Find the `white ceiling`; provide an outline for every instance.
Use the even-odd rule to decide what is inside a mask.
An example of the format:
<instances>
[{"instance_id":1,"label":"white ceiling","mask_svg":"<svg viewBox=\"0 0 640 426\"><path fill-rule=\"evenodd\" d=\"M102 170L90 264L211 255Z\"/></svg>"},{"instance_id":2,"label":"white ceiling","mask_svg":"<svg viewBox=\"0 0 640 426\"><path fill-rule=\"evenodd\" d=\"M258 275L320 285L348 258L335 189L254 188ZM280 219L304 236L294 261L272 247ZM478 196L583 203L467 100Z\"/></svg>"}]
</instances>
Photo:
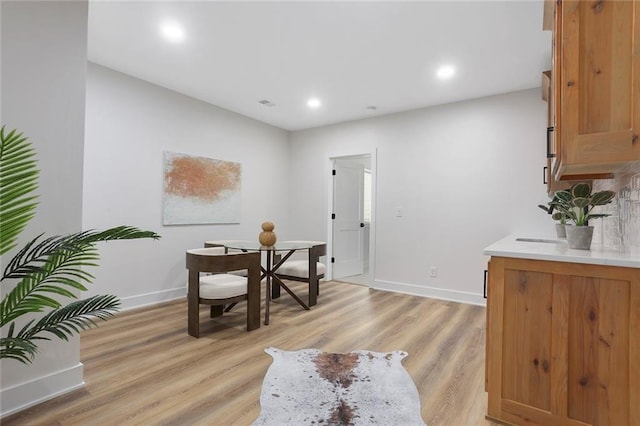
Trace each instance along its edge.
<instances>
[{"instance_id":1,"label":"white ceiling","mask_svg":"<svg viewBox=\"0 0 640 426\"><path fill-rule=\"evenodd\" d=\"M543 1L383 1L259 2L177 1L93 1L89 5L88 58L94 62L287 130L296 130L541 86L541 71L550 68L551 34L542 30ZM185 38L181 43L170 43L161 37L159 25L168 19L184 26ZM436 69L445 62L458 68L456 75L447 82L435 78ZM312 96L320 98L323 104L318 110L310 110L305 103ZM273 108L258 104L265 99L274 103ZM371 105L378 107L375 111L366 110Z\"/></svg>"}]
</instances>

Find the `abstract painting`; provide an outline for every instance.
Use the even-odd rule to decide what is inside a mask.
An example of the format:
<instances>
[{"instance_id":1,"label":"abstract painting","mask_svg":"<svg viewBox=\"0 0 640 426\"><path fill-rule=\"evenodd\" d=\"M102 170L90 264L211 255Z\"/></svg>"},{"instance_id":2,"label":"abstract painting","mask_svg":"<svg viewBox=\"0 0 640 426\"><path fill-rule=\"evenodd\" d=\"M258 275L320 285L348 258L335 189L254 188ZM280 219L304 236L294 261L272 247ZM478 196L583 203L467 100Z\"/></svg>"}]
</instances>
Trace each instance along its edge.
<instances>
[{"instance_id":1,"label":"abstract painting","mask_svg":"<svg viewBox=\"0 0 640 426\"><path fill-rule=\"evenodd\" d=\"M239 223L241 211L241 164L237 163L164 151L164 160L163 225L193 224Z\"/></svg>"}]
</instances>

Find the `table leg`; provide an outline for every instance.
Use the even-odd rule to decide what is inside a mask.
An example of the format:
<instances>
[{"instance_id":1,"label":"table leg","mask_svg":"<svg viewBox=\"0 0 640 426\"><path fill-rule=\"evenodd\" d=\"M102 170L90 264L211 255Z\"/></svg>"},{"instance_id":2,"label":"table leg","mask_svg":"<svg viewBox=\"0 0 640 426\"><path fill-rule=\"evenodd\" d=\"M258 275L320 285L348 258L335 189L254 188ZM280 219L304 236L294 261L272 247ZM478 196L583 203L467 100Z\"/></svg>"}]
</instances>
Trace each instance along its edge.
<instances>
[{"instance_id":1,"label":"table leg","mask_svg":"<svg viewBox=\"0 0 640 426\"><path fill-rule=\"evenodd\" d=\"M276 274L277 269L296 251L291 249L284 257L277 256L273 250L266 250L266 264L265 268L262 268L263 274L261 277L266 279L266 297L265 320L264 324L269 325L270 304L271 298L276 298L280 296L280 289L283 288L298 303L307 311L311 308L295 294ZM317 286L310 285L310 302L315 302L317 295Z\"/></svg>"},{"instance_id":2,"label":"table leg","mask_svg":"<svg viewBox=\"0 0 640 426\"><path fill-rule=\"evenodd\" d=\"M271 297L272 299L276 299L280 297L281 295L281 289L280 285L276 282L272 281L271 293ZM272 270L272 274L275 274L275 270L276 268L274 266L281 261L281 256L278 254L274 252L273 258L272 263L273 261Z\"/></svg>"},{"instance_id":3,"label":"table leg","mask_svg":"<svg viewBox=\"0 0 640 426\"><path fill-rule=\"evenodd\" d=\"M271 292L271 281L272 283L271 272L272 253L269 249L266 252L266 269L265 276L266 280L265 315L265 320L264 324L269 326L269 320Z\"/></svg>"},{"instance_id":4,"label":"table leg","mask_svg":"<svg viewBox=\"0 0 640 426\"><path fill-rule=\"evenodd\" d=\"M290 250L284 257L274 252L274 254L271 271L273 276L275 276L277 269L289 258L294 254L295 250ZM281 294L281 287L280 280L277 280L277 282L273 282L271 294L273 299L279 298Z\"/></svg>"},{"instance_id":5,"label":"table leg","mask_svg":"<svg viewBox=\"0 0 640 426\"><path fill-rule=\"evenodd\" d=\"M278 283L274 282L272 283L271 292L271 297L272 299L276 299L280 297L281 293L281 287Z\"/></svg>"},{"instance_id":6,"label":"table leg","mask_svg":"<svg viewBox=\"0 0 640 426\"><path fill-rule=\"evenodd\" d=\"M275 282L276 282L290 294L292 298L296 301L306 310L310 310L310 307L291 290L280 280L280 278L274 275L273 278Z\"/></svg>"}]
</instances>

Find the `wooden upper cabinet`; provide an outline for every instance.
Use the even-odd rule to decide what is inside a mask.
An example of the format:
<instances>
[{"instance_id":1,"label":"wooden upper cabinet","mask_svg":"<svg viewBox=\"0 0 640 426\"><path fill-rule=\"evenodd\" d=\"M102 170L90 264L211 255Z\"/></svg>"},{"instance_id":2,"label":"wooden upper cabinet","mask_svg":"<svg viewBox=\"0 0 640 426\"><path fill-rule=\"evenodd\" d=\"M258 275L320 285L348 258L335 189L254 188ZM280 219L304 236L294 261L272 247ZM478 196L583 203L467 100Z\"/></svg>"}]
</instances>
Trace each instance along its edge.
<instances>
[{"instance_id":1,"label":"wooden upper cabinet","mask_svg":"<svg viewBox=\"0 0 640 426\"><path fill-rule=\"evenodd\" d=\"M553 54L551 80L552 110L551 115L553 130L551 148L555 156L552 160L552 172L557 180L569 180L591 175L596 178L620 171L633 162L640 162L640 0L615 0L593 1L559 0L554 3Z\"/></svg>"},{"instance_id":2,"label":"wooden upper cabinet","mask_svg":"<svg viewBox=\"0 0 640 426\"><path fill-rule=\"evenodd\" d=\"M547 150L547 164L544 168L543 173L544 173L543 180L547 187L547 193L551 199L557 191L569 189L574 183L583 182L588 183L591 187L593 179L601 179L614 177L609 174L589 174L572 177L570 180L558 180L553 172L555 161L555 157L550 157L550 153L555 152L555 137L552 131L555 122L554 107L554 101L551 82L552 81L551 70L542 72L542 99L548 103L547 132L546 148Z\"/></svg>"}]
</instances>

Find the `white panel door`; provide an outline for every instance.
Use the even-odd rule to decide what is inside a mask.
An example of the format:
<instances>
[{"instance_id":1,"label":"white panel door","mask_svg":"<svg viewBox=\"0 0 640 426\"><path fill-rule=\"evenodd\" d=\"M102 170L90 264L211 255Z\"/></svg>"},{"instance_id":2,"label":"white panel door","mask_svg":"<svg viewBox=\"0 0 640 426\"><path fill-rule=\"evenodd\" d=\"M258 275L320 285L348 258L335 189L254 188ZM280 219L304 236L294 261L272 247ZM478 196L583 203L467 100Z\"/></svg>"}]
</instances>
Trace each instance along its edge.
<instances>
[{"instance_id":1,"label":"white panel door","mask_svg":"<svg viewBox=\"0 0 640 426\"><path fill-rule=\"evenodd\" d=\"M333 268L333 279L362 274L364 255L363 245L364 241L363 214L364 165L358 163L351 160L335 159L334 164L335 175L333 180L334 186L334 205L333 212L335 216L333 223L333 248L332 255L334 259Z\"/></svg>"}]
</instances>

